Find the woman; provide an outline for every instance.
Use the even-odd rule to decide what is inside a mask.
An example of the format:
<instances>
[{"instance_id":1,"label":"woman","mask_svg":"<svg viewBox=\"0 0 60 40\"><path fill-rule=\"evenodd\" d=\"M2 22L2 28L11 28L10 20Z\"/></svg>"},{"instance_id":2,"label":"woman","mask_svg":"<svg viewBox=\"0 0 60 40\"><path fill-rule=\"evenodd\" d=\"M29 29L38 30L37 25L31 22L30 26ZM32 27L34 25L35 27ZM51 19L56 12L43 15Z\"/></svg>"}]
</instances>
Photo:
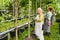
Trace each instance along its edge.
<instances>
[{"instance_id":1,"label":"woman","mask_svg":"<svg viewBox=\"0 0 60 40\"><path fill-rule=\"evenodd\" d=\"M43 32L42 27L42 26L44 22L44 17L43 12L41 8L38 8L37 11L37 15L35 19L35 32L36 36L40 39L38 40L44 40Z\"/></svg>"},{"instance_id":2,"label":"woman","mask_svg":"<svg viewBox=\"0 0 60 40\"><path fill-rule=\"evenodd\" d=\"M46 22L44 28L45 26L44 30L46 35L49 36L50 34L50 26L51 22L52 12L52 7L48 7L48 13L46 15Z\"/></svg>"}]
</instances>

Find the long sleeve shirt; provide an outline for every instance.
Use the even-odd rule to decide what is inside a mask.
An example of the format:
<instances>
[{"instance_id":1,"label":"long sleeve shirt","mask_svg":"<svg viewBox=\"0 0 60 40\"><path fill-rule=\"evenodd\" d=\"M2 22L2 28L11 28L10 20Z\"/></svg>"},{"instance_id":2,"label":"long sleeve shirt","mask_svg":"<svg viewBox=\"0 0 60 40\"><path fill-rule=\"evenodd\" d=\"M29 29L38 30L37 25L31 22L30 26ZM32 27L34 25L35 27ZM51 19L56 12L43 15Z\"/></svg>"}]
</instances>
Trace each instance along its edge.
<instances>
[{"instance_id":1,"label":"long sleeve shirt","mask_svg":"<svg viewBox=\"0 0 60 40\"><path fill-rule=\"evenodd\" d=\"M51 20L52 14L52 12L48 12L46 16L47 19L50 20Z\"/></svg>"},{"instance_id":2,"label":"long sleeve shirt","mask_svg":"<svg viewBox=\"0 0 60 40\"><path fill-rule=\"evenodd\" d=\"M36 19L36 22L44 22L44 14L43 13L39 15L37 15L35 19Z\"/></svg>"}]
</instances>

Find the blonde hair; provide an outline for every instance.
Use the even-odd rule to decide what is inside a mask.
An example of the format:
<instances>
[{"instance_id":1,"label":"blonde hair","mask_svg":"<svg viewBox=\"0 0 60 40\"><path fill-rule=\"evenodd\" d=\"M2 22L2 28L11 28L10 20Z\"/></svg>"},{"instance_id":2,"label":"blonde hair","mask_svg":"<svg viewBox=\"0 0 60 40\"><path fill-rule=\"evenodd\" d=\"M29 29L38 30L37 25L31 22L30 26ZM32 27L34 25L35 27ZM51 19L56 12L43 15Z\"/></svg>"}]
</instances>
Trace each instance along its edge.
<instances>
[{"instance_id":1,"label":"blonde hair","mask_svg":"<svg viewBox=\"0 0 60 40\"><path fill-rule=\"evenodd\" d=\"M40 10L42 12L43 12L42 8L38 8L37 11Z\"/></svg>"},{"instance_id":2,"label":"blonde hair","mask_svg":"<svg viewBox=\"0 0 60 40\"><path fill-rule=\"evenodd\" d=\"M37 14L43 13L43 10L40 8L37 9Z\"/></svg>"}]
</instances>

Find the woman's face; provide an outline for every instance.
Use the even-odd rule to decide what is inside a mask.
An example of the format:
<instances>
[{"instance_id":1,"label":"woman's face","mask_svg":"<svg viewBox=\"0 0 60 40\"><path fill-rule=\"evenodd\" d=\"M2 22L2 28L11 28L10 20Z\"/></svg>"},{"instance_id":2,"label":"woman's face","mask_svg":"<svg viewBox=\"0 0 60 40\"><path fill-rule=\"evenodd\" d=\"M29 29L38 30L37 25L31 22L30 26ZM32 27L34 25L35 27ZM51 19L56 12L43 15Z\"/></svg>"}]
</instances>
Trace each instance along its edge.
<instances>
[{"instance_id":1,"label":"woman's face","mask_svg":"<svg viewBox=\"0 0 60 40\"><path fill-rule=\"evenodd\" d=\"M39 9L37 11L38 14L42 13L42 11L43 10Z\"/></svg>"}]
</instances>

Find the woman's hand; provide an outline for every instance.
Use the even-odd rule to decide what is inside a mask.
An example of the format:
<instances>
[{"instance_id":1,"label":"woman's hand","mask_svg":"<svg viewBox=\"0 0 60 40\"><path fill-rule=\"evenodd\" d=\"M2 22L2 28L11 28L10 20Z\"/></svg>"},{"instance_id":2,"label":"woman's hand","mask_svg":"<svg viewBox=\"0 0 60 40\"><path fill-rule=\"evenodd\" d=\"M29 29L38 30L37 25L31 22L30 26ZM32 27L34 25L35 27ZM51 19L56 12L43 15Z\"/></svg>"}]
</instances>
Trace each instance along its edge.
<instances>
[{"instance_id":1,"label":"woman's hand","mask_svg":"<svg viewBox=\"0 0 60 40\"><path fill-rule=\"evenodd\" d=\"M50 26L50 21L48 21L48 26Z\"/></svg>"}]
</instances>

